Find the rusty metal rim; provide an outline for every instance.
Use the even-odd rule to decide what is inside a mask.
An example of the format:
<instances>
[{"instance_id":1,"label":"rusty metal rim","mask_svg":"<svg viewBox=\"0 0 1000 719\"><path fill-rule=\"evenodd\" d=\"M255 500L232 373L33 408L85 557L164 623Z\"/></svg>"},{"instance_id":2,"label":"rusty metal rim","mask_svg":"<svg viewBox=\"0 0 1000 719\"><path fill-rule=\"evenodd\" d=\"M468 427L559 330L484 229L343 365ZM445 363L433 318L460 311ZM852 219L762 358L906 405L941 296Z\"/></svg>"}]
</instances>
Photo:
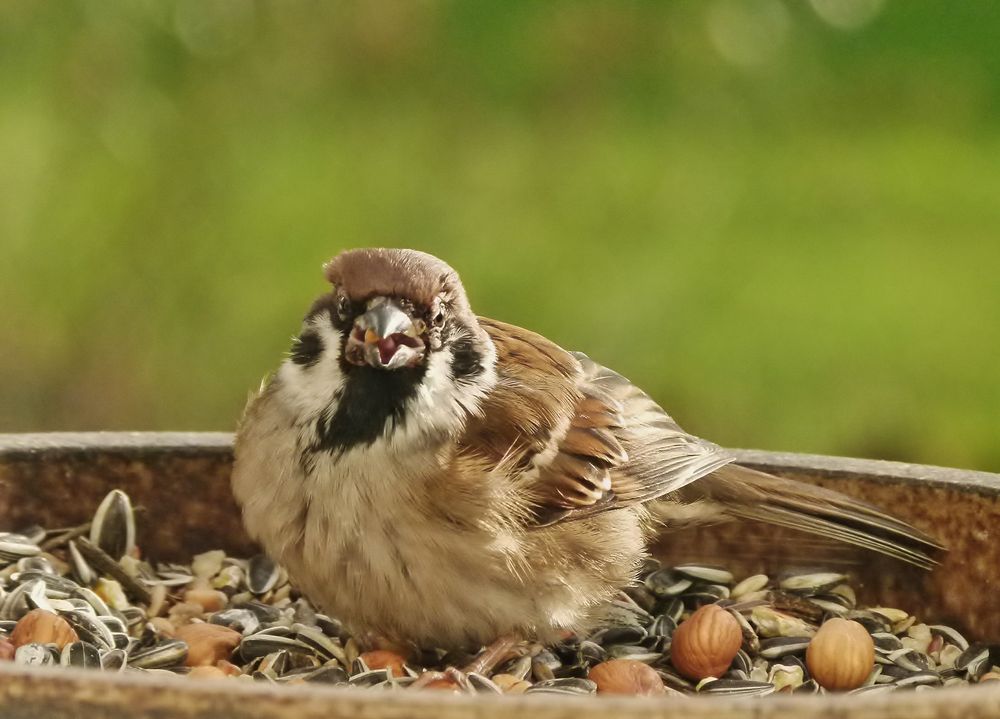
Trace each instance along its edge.
<instances>
[{"instance_id":1,"label":"rusty metal rim","mask_svg":"<svg viewBox=\"0 0 1000 719\"><path fill-rule=\"evenodd\" d=\"M296 708L296 717L406 717L410 719L437 719L472 716L482 719L507 719L521 716L605 718L609 716L640 719L675 719L680 716L725 719L732 717L797 717L822 716L827 719L867 716L875 717L904 716L912 709L914 716L954 717L991 716L1000 711L1000 682L979 686L938 689L930 693L898 692L856 695L840 694L729 698L560 697L552 695L463 695L433 692L373 692L362 689L308 685L288 686L233 680L188 680L131 674L110 674L77 669L35 669L4 663L0 665L0 710L7 701L29 702L42 693L47 701L63 696L67 706L86 707L121 706L124 700L146 711L186 704L185 709L197 708L200 713L244 706L246 717L283 716L278 710Z\"/></svg>"},{"instance_id":2,"label":"rusty metal rim","mask_svg":"<svg viewBox=\"0 0 1000 719\"><path fill-rule=\"evenodd\" d=\"M174 454L227 454L232 452L233 434L226 432L56 432L48 433L0 434L0 459L42 455L61 456L72 454L112 453L128 455L169 453ZM967 489L992 495L1000 494L1000 474L909 463L819 455L746 449L732 449L739 463L766 471L785 473L791 471L822 477L852 476L875 481L919 481L941 486L960 486Z\"/></svg>"}]
</instances>

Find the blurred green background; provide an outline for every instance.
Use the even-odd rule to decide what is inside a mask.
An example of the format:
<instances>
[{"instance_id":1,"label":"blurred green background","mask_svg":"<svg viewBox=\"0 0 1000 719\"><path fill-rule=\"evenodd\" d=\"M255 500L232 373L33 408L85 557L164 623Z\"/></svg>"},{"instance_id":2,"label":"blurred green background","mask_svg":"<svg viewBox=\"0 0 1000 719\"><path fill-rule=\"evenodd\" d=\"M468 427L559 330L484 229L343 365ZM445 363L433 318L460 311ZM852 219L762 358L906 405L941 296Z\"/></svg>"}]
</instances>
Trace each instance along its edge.
<instances>
[{"instance_id":1,"label":"blurred green background","mask_svg":"<svg viewBox=\"0 0 1000 719\"><path fill-rule=\"evenodd\" d=\"M342 248L371 245L410 246L441 255L461 272L478 312L521 324L609 364L647 389L687 428L726 445L890 458L1000 471L1000 3L905 0L704 0L685 2L487 2L243 0L3 0L0 17L0 430L230 429L251 390L280 359L312 298L323 290L320 264Z\"/></svg>"}]
</instances>

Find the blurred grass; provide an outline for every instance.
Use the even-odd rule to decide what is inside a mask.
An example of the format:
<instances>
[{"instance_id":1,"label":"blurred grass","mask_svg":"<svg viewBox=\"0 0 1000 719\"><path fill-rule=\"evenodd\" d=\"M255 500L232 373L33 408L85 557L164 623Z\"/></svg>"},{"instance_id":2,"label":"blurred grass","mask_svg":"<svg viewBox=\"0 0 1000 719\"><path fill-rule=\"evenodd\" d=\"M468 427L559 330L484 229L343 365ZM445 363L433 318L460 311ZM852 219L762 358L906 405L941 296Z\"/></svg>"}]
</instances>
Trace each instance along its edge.
<instances>
[{"instance_id":1,"label":"blurred grass","mask_svg":"<svg viewBox=\"0 0 1000 719\"><path fill-rule=\"evenodd\" d=\"M440 255L460 270L478 312L524 325L613 366L651 392L688 428L723 444L911 460L1000 471L1000 280L1000 107L1000 4L865 0L652 2L334 2L225 0L26 2L0 4L0 431L75 429L219 429L232 427L250 388L278 361L310 300L323 289L319 265L342 248L369 245L411 246ZM848 31L822 18L856 18Z\"/></svg>"}]
</instances>

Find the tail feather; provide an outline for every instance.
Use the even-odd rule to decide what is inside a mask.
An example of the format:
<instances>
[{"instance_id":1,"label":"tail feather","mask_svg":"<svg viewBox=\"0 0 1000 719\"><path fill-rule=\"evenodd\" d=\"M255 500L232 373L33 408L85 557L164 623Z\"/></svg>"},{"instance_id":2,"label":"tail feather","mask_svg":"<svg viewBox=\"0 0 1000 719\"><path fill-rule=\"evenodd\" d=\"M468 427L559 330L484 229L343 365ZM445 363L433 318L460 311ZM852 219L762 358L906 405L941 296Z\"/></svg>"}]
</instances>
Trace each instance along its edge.
<instances>
[{"instance_id":1,"label":"tail feather","mask_svg":"<svg viewBox=\"0 0 1000 719\"><path fill-rule=\"evenodd\" d=\"M727 465L685 488L685 500L707 501L724 516L755 520L808 532L872 550L926 569L938 564L931 554L944 548L929 535L871 505L830 490L805 483L781 478L737 465Z\"/></svg>"}]
</instances>

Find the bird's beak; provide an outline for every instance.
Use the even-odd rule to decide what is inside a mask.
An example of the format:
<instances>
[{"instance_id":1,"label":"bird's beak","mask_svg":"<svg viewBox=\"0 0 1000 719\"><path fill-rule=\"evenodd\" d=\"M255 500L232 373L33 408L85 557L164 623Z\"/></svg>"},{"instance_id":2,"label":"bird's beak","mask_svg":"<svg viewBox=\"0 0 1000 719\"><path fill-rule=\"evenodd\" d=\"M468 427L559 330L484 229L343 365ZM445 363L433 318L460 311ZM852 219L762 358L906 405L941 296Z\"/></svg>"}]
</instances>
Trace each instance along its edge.
<instances>
[{"instance_id":1,"label":"bird's beak","mask_svg":"<svg viewBox=\"0 0 1000 719\"><path fill-rule=\"evenodd\" d=\"M406 366L414 366L423 357L424 344L420 337L420 325L393 301L385 299L357 318L350 342L355 346L354 356L367 364L380 369L395 369Z\"/></svg>"}]
</instances>

